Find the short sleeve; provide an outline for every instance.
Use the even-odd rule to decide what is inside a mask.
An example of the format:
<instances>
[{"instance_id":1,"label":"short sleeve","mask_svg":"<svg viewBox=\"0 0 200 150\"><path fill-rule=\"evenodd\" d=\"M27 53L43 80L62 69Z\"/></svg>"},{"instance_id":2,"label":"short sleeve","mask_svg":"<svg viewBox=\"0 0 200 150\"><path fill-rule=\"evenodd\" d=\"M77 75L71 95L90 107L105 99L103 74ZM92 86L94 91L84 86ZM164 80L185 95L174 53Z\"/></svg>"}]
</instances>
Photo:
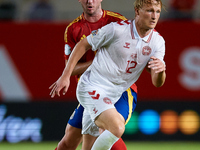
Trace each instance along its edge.
<instances>
[{"instance_id":1,"label":"short sleeve","mask_svg":"<svg viewBox=\"0 0 200 150\"><path fill-rule=\"evenodd\" d=\"M72 26L68 26L65 31L64 36L65 45L64 50L64 55L65 59L68 59L71 53L71 52L75 45L76 44L73 38Z\"/></svg>"},{"instance_id":2,"label":"short sleeve","mask_svg":"<svg viewBox=\"0 0 200 150\"><path fill-rule=\"evenodd\" d=\"M114 27L113 23L111 23L97 30L92 31L92 32L88 37L87 35L87 40L90 45L92 46L92 50L94 51L100 48L101 47L105 46L110 43L113 38L114 34Z\"/></svg>"},{"instance_id":3,"label":"short sleeve","mask_svg":"<svg viewBox=\"0 0 200 150\"><path fill-rule=\"evenodd\" d=\"M159 36L158 41L157 39L157 43L155 47L155 52L154 56L164 62L163 63L166 63L164 61L165 49L165 41L162 36Z\"/></svg>"}]
</instances>

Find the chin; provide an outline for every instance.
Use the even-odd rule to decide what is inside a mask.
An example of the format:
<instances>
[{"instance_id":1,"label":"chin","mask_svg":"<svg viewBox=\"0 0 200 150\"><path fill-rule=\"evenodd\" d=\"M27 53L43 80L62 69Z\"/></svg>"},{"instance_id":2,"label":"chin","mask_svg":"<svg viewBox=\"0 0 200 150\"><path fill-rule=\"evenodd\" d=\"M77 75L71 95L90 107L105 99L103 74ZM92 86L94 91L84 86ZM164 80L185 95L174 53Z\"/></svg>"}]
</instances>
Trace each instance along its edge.
<instances>
[{"instance_id":1,"label":"chin","mask_svg":"<svg viewBox=\"0 0 200 150\"><path fill-rule=\"evenodd\" d=\"M155 27L155 25L151 26L153 25L149 26L149 29L154 29Z\"/></svg>"}]
</instances>

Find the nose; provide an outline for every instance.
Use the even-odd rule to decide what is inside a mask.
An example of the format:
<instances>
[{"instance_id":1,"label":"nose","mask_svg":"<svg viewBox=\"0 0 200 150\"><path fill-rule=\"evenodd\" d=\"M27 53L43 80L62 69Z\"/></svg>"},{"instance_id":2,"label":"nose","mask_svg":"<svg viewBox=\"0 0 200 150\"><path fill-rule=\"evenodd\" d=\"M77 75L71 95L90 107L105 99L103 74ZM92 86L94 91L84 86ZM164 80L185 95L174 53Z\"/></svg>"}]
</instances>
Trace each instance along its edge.
<instances>
[{"instance_id":1,"label":"nose","mask_svg":"<svg viewBox=\"0 0 200 150\"><path fill-rule=\"evenodd\" d=\"M88 3L92 3L92 0L87 0Z\"/></svg>"},{"instance_id":2,"label":"nose","mask_svg":"<svg viewBox=\"0 0 200 150\"><path fill-rule=\"evenodd\" d=\"M153 20L157 19L156 18L156 12L153 12L151 17L152 17Z\"/></svg>"}]
</instances>

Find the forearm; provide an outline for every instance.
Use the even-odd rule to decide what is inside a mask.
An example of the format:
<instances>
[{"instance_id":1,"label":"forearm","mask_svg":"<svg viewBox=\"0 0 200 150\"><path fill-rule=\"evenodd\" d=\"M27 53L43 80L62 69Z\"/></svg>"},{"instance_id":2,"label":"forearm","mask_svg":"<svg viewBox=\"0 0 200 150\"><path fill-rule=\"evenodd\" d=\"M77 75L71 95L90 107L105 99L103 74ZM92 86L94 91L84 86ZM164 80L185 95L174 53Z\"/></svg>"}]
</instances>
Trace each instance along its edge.
<instances>
[{"instance_id":1,"label":"forearm","mask_svg":"<svg viewBox=\"0 0 200 150\"><path fill-rule=\"evenodd\" d=\"M165 69L166 71L166 66L164 62L157 58L153 56L151 56L151 58L152 60L148 62L147 66L146 64L146 69L151 75L152 82L155 87L160 87L164 84L166 76Z\"/></svg>"},{"instance_id":2,"label":"forearm","mask_svg":"<svg viewBox=\"0 0 200 150\"><path fill-rule=\"evenodd\" d=\"M163 71L159 73L155 73L155 71L151 70L151 72L152 82L155 87L161 87L164 83L166 78L166 74L165 71Z\"/></svg>"},{"instance_id":3,"label":"forearm","mask_svg":"<svg viewBox=\"0 0 200 150\"><path fill-rule=\"evenodd\" d=\"M73 70L71 75L73 76L74 75L79 75L83 74L88 67L92 64L92 60L90 61L78 63L80 62L78 62ZM66 65L67 63L68 59L67 61L66 59Z\"/></svg>"}]
</instances>

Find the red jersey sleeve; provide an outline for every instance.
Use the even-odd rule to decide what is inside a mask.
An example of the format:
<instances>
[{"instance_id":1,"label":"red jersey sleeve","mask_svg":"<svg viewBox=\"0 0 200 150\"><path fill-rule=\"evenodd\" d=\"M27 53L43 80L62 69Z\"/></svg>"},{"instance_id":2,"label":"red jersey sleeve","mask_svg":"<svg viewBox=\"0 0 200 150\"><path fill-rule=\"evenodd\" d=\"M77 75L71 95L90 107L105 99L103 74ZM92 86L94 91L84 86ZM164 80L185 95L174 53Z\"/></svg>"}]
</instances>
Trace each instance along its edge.
<instances>
[{"instance_id":1,"label":"red jersey sleeve","mask_svg":"<svg viewBox=\"0 0 200 150\"><path fill-rule=\"evenodd\" d=\"M64 58L67 59L68 59L70 54L71 54L71 51L74 47L76 43L75 42L72 35L73 35L72 31L73 31L72 27L73 28L72 24L69 24L66 29L64 35L65 47L64 54Z\"/></svg>"},{"instance_id":2,"label":"red jersey sleeve","mask_svg":"<svg viewBox=\"0 0 200 150\"><path fill-rule=\"evenodd\" d=\"M65 53L64 55L65 59L68 59L71 52L80 39L78 38L81 38L77 35L79 35L80 27L81 29L80 23L82 19L82 15L80 15L80 16L73 20L67 27L64 34L65 48Z\"/></svg>"}]
</instances>

